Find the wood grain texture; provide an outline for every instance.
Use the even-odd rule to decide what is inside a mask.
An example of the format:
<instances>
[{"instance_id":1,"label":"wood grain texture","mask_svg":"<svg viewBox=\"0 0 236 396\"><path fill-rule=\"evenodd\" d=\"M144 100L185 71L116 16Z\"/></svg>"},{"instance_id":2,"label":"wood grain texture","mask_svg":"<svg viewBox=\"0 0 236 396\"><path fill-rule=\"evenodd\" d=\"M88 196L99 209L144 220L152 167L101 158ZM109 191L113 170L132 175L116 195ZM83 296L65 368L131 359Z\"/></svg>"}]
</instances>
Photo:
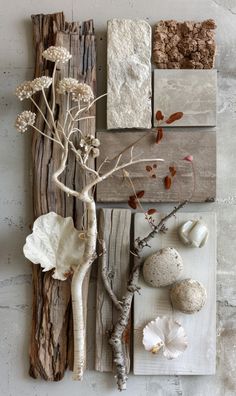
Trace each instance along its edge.
<instances>
[{"instance_id":1,"label":"wood grain texture","mask_svg":"<svg viewBox=\"0 0 236 396\"><path fill-rule=\"evenodd\" d=\"M153 239L150 244L151 248L146 248L141 255L143 259L161 248L170 246L176 248L182 257L184 264L184 269L180 279L191 278L202 282L206 289L208 297L205 305L200 312L193 315L188 315L180 312L173 309L169 299L169 288L152 288L146 284L141 275L140 284L141 288L140 295L136 293L134 299L134 374L139 375L206 375L215 374L216 346L216 219L214 213L177 213L175 218L171 218L167 223L168 230L167 234L159 233L157 238ZM179 358L172 360L165 359L162 354L154 355L144 349L142 342L142 331L145 325L151 320L163 315L169 315L174 317L182 324L186 331L188 339L188 348ZM184 246L179 240L177 233L178 227L185 221L189 219L198 219L202 218L204 222L208 225L210 234L207 244L202 248L192 248ZM143 237L149 232L150 228L143 215L139 213L135 215L135 238L139 236ZM162 217L162 213L154 216L157 221ZM143 307L149 307L145 310Z\"/></svg>"},{"instance_id":2,"label":"wood grain texture","mask_svg":"<svg viewBox=\"0 0 236 396\"><path fill-rule=\"evenodd\" d=\"M216 132L213 130L178 129L164 130L164 136L159 144L155 144L156 136L156 131L148 132L132 131L120 132L99 132L98 137L101 142L101 154L98 160L98 166L107 158L112 159L129 146L143 136L145 137L137 143L134 148L133 155L139 158L164 158L164 163L157 163L157 169L153 168L151 172L147 172L146 167L148 165L153 167L153 163L143 163L131 166L127 169L133 182L136 191L145 190L145 194L141 201L148 202L178 202L186 199L195 202L210 202L215 200L216 192ZM97 202L127 202L130 195L133 195L133 191L127 179L125 179L122 172L117 172L110 178L97 185ZM177 172L175 177L173 178L171 188L166 190L164 184L164 177L169 174L169 166L175 166ZM122 156L121 163L130 159L130 150L126 150ZM113 162L104 164L101 173L105 173L112 166ZM193 163L183 161L184 156L193 155Z\"/></svg>"},{"instance_id":3,"label":"wood grain texture","mask_svg":"<svg viewBox=\"0 0 236 396\"><path fill-rule=\"evenodd\" d=\"M104 287L101 275L102 260L106 260L107 267L112 287L112 289L120 301L126 290L130 269L130 239L131 217L131 211L123 209L101 209L99 215L99 239L105 240L107 255L99 257L98 264L97 295L96 318L96 342L95 367L97 371L108 372L113 370L113 361L111 348L108 343L108 333L116 322L118 317L118 313ZM127 372L129 372L130 364L130 336L129 332L125 336L124 345L127 362Z\"/></svg>"},{"instance_id":4,"label":"wood grain texture","mask_svg":"<svg viewBox=\"0 0 236 396\"><path fill-rule=\"evenodd\" d=\"M30 352L30 368L29 372L32 377L56 381L62 379L67 365L72 365L73 357L73 337L71 325L70 279L64 282L53 280L50 273L42 273L41 268L35 264L32 268L33 274L33 313ZM35 77L43 75L51 75L53 63L42 60L42 51L52 45L61 45L67 48L73 55L72 61L66 66L57 69L57 78L71 75L81 81L85 81L94 89L96 85L95 41L92 21L86 22L81 26L77 23L65 23L63 13L48 15L32 15L35 55ZM73 198L69 198L51 183L51 177L60 160L60 151L57 145L38 134L34 134L32 143L33 165L33 202L35 218L50 211L54 211L63 216L72 216L77 229L81 227L81 223L86 222L86 218L83 218L83 207L76 202ZM61 180L69 186L74 186L78 189L83 186L85 178L72 155L69 154L67 170L62 176ZM65 116L65 104L61 97L57 95L56 102L55 117L59 120ZM85 133L95 133L95 121L92 120L83 125ZM46 133L47 129L41 117L37 117L36 126ZM37 101L42 107L50 123L50 119L42 102L42 98L38 96ZM84 288L85 301L87 300L88 284L87 278ZM52 91L48 90L48 100L50 101ZM95 115L95 107L91 111Z\"/></svg>"}]
</instances>

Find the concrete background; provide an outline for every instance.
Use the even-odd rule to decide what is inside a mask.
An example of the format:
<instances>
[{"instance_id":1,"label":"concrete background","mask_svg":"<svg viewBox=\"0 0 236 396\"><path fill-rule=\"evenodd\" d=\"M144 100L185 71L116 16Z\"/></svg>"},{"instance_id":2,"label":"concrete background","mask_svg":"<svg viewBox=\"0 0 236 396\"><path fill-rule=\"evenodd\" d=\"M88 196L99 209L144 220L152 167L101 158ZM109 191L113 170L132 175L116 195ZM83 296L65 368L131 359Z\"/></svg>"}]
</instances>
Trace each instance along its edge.
<instances>
[{"instance_id":1,"label":"concrete background","mask_svg":"<svg viewBox=\"0 0 236 396\"><path fill-rule=\"evenodd\" d=\"M218 309L217 320L218 348L217 371L216 376L206 377L135 377L130 375L126 396L231 396L236 395L236 275L235 271L236 259L235 251L236 221L236 180L235 163L236 137L236 0L136 0L66 0L20 0L0 0L0 133L1 137L0 152L0 259L1 263L0 280L0 396L61 396L66 394L87 396L98 395L110 396L118 393L114 387L114 378L109 374L103 374L92 372L92 363L94 351L93 325L95 279L92 279L90 302L90 323L89 350L91 370L87 370L83 383L72 382L70 372L61 383L48 383L31 379L28 375L28 350L31 316L31 272L29 263L23 257L22 246L29 231L32 216L30 186L30 138L26 135L22 136L17 134L13 126L16 114L21 111L21 106L13 94L15 86L25 79L32 77L33 69L32 39L30 15L34 13L49 13L63 10L68 20L94 18L97 35L98 63L98 94L106 91L105 77L106 51L106 20L113 17L134 18L144 18L152 24L159 19L203 19L213 17L217 22L218 57L217 61L219 90L218 97L218 173L217 184L218 196L216 204L190 205L185 210L217 211L218 219L218 264L217 295ZM98 108L98 127L105 127L105 106L100 104Z\"/></svg>"}]
</instances>

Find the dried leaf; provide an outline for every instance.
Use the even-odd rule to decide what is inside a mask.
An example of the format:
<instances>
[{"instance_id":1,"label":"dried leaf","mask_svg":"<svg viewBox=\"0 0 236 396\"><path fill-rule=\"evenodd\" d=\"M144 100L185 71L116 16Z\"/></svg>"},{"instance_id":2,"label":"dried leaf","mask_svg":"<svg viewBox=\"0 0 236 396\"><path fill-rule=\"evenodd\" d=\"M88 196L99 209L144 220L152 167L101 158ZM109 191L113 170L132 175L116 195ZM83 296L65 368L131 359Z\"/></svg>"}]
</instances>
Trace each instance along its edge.
<instances>
[{"instance_id":1,"label":"dried leaf","mask_svg":"<svg viewBox=\"0 0 236 396\"><path fill-rule=\"evenodd\" d=\"M169 169L171 175L173 178L176 174L176 172L177 172L175 167L174 166L170 166Z\"/></svg>"},{"instance_id":2,"label":"dried leaf","mask_svg":"<svg viewBox=\"0 0 236 396\"><path fill-rule=\"evenodd\" d=\"M143 197L145 193L145 191L143 190L140 191L136 193L137 198L139 198L139 199Z\"/></svg>"},{"instance_id":3,"label":"dried leaf","mask_svg":"<svg viewBox=\"0 0 236 396\"><path fill-rule=\"evenodd\" d=\"M168 189L166 190L170 189L172 181L170 177L168 176L166 176L164 180L165 189Z\"/></svg>"},{"instance_id":4,"label":"dried leaf","mask_svg":"<svg viewBox=\"0 0 236 396\"><path fill-rule=\"evenodd\" d=\"M158 128L157 131L156 140L156 144L159 144L160 140L161 141L163 137L163 128Z\"/></svg>"},{"instance_id":5,"label":"dried leaf","mask_svg":"<svg viewBox=\"0 0 236 396\"><path fill-rule=\"evenodd\" d=\"M182 159L189 162L191 162L193 161L193 156L191 155L188 155Z\"/></svg>"},{"instance_id":6,"label":"dried leaf","mask_svg":"<svg viewBox=\"0 0 236 396\"><path fill-rule=\"evenodd\" d=\"M153 208L152 208L148 210L147 213L149 215L151 215L157 212L157 210Z\"/></svg>"},{"instance_id":7,"label":"dried leaf","mask_svg":"<svg viewBox=\"0 0 236 396\"><path fill-rule=\"evenodd\" d=\"M152 170L152 167L149 165L146 166L146 171L149 172Z\"/></svg>"},{"instance_id":8,"label":"dried leaf","mask_svg":"<svg viewBox=\"0 0 236 396\"><path fill-rule=\"evenodd\" d=\"M165 124L170 124L182 118L183 117L183 113L181 112L178 112L174 113L171 115L170 116L165 122L167 123Z\"/></svg>"},{"instance_id":9,"label":"dried leaf","mask_svg":"<svg viewBox=\"0 0 236 396\"><path fill-rule=\"evenodd\" d=\"M129 206L133 209L137 209L137 201L129 200L128 203Z\"/></svg>"},{"instance_id":10,"label":"dried leaf","mask_svg":"<svg viewBox=\"0 0 236 396\"><path fill-rule=\"evenodd\" d=\"M156 113L156 120L159 121L163 120L164 118L164 116L160 110L159 109Z\"/></svg>"}]
</instances>

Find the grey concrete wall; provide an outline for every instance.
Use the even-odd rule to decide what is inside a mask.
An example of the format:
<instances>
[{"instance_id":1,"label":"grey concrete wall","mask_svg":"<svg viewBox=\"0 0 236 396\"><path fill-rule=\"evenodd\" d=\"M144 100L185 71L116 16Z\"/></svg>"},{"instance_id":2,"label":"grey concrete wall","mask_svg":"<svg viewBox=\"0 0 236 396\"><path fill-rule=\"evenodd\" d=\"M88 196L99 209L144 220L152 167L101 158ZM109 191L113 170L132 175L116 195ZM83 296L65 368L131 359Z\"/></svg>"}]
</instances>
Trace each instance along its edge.
<instances>
[{"instance_id":1,"label":"grey concrete wall","mask_svg":"<svg viewBox=\"0 0 236 396\"><path fill-rule=\"evenodd\" d=\"M96 373L92 370L94 350L93 325L95 280L92 280L92 292L90 298L89 346L90 366L82 383L72 382L70 372L61 383L48 383L34 380L28 377L28 350L31 316L31 287L30 264L23 258L22 247L32 219L30 185L30 138L26 135L17 135L13 127L15 116L21 110L21 106L13 95L14 87L24 79L32 77L33 65L31 24L30 17L32 13L47 13L63 10L68 20L94 18L96 27L98 50L98 89L100 94L106 91L106 35L105 31L107 19L114 17L144 18L152 24L159 19L203 19L213 17L217 22L218 57L217 61L219 90L218 97L218 173L217 184L218 196L216 204L190 205L186 210L216 211L218 218L218 275L217 282L218 322L218 336L217 345L218 351L217 374L211 377L135 377L130 375L126 396L141 396L232 396L236 394L236 260L235 247L236 225L236 173L235 169L236 133L236 0L83 0L20 0L0 0L0 133L1 137L0 150L0 341L0 396L48 396L81 395L85 396L100 395L109 396L117 394L112 375ZM98 104L98 125L101 129L105 124L105 104Z\"/></svg>"}]
</instances>

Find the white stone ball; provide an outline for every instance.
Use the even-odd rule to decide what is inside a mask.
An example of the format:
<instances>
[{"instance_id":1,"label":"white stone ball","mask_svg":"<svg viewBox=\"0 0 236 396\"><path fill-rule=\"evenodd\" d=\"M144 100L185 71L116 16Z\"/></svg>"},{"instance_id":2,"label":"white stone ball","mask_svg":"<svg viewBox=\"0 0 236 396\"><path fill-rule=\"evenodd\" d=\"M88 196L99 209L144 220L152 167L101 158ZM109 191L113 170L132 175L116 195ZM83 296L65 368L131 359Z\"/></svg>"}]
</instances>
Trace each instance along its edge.
<instances>
[{"instance_id":1,"label":"white stone ball","mask_svg":"<svg viewBox=\"0 0 236 396\"><path fill-rule=\"evenodd\" d=\"M205 303L207 298L206 288L199 282L195 280L191 279L185 279L176 283L171 287L170 292L170 297L173 307L178 310L184 313L188 314L192 314L197 312L201 310Z\"/></svg>"},{"instance_id":2,"label":"white stone ball","mask_svg":"<svg viewBox=\"0 0 236 396\"><path fill-rule=\"evenodd\" d=\"M167 247L162 249L151 255L145 260L143 267L143 275L145 282L154 287L162 287L170 285L177 280L182 272L183 268L183 262L181 257L177 250L171 247Z\"/></svg>"}]
</instances>

